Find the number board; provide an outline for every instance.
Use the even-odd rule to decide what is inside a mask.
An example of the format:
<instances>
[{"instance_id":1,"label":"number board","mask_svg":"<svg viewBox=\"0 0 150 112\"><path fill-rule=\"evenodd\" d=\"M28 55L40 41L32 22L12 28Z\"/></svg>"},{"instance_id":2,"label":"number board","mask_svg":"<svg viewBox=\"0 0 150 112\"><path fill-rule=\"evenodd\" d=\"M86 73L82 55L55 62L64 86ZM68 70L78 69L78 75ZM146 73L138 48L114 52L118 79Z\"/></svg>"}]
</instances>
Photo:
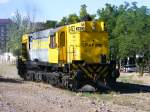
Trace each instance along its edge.
<instances>
[{"instance_id":1,"label":"number board","mask_svg":"<svg viewBox=\"0 0 150 112\"><path fill-rule=\"evenodd\" d=\"M72 33L85 31L85 24L83 23L79 23L81 24L77 24L71 25L68 27L69 33Z\"/></svg>"}]
</instances>

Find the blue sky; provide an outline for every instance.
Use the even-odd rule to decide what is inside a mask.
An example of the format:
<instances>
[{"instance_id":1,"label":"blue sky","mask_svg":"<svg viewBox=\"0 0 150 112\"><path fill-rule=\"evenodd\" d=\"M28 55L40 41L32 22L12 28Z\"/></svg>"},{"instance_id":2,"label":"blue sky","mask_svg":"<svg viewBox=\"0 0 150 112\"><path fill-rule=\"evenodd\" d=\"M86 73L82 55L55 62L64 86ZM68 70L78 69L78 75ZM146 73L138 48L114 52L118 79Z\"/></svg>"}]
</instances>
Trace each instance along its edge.
<instances>
[{"instance_id":1,"label":"blue sky","mask_svg":"<svg viewBox=\"0 0 150 112\"><path fill-rule=\"evenodd\" d=\"M97 9L100 9L104 7L106 3L110 3L118 6L119 5L124 3L124 1L126 1L130 3L135 1L138 2L138 6L142 6L143 5L148 7L149 9L150 7L150 0L0 0L0 18L11 18L17 10L24 16L28 15L26 14L30 15L30 17L35 19L35 21L55 20L59 20L63 17L66 16L71 13L75 13L79 14L80 5L82 4L86 4L88 7L87 9L89 13L96 13Z\"/></svg>"}]
</instances>

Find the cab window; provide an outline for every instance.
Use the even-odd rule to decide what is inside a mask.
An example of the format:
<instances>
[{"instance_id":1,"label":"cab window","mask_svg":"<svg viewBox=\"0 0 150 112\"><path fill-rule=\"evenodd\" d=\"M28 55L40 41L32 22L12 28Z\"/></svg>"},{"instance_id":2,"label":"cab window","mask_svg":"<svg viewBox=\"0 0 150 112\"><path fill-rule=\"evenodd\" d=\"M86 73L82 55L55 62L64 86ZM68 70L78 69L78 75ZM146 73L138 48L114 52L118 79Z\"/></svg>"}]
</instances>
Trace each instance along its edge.
<instances>
[{"instance_id":1,"label":"cab window","mask_svg":"<svg viewBox=\"0 0 150 112\"><path fill-rule=\"evenodd\" d=\"M56 42L56 38L54 34L53 36L50 37L50 48L56 48L57 46Z\"/></svg>"},{"instance_id":2,"label":"cab window","mask_svg":"<svg viewBox=\"0 0 150 112\"><path fill-rule=\"evenodd\" d=\"M59 45L60 47L64 47L65 45L65 32L61 32L60 34Z\"/></svg>"}]
</instances>

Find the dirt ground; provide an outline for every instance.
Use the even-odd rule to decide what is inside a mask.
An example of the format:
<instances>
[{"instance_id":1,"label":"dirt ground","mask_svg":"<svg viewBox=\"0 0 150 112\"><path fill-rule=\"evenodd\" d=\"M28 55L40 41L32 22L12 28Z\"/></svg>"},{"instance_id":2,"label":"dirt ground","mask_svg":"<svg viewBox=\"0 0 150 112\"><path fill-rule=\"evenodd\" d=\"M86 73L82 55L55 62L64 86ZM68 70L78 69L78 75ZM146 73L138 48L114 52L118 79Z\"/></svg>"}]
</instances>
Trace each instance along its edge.
<instances>
[{"instance_id":1,"label":"dirt ground","mask_svg":"<svg viewBox=\"0 0 150 112\"><path fill-rule=\"evenodd\" d=\"M113 88L113 93L112 91L108 93L77 93L66 90L59 89L47 84L24 81L18 76L16 71L17 71L14 65L0 65L0 112L150 112L150 76L146 75L142 77L139 76L138 77L136 73L129 74L125 73L124 72L118 80L117 86Z\"/></svg>"}]
</instances>

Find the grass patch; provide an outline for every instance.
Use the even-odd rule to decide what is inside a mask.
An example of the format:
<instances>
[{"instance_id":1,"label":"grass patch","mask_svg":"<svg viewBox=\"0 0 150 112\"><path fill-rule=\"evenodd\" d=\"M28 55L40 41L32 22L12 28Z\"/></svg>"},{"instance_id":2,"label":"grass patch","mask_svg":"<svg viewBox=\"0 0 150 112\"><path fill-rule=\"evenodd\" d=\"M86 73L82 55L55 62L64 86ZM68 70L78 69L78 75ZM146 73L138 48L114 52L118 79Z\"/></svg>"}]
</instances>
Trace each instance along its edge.
<instances>
[{"instance_id":1,"label":"grass patch","mask_svg":"<svg viewBox=\"0 0 150 112\"><path fill-rule=\"evenodd\" d=\"M103 93L104 94L98 93L91 93L85 92L83 93L79 93L79 96L89 98L93 100L95 100L99 102L100 101L113 101L114 99L115 97L116 99L117 95L121 94L117 92Z\"/></svg>"},{"instance_id":2,"label":"grass patch","mask_svg":"<svg viewBox=\"0 0 150 112\"><path fill-rule=\"evenodd\" d=\"M119 77L118 81L126 83L132 83L139 84L143 84L143 81L141 80L134 79L135 77L135 75L131 75L127 76L120 76L120 79Z\"/></svg>"}]
</instances>

